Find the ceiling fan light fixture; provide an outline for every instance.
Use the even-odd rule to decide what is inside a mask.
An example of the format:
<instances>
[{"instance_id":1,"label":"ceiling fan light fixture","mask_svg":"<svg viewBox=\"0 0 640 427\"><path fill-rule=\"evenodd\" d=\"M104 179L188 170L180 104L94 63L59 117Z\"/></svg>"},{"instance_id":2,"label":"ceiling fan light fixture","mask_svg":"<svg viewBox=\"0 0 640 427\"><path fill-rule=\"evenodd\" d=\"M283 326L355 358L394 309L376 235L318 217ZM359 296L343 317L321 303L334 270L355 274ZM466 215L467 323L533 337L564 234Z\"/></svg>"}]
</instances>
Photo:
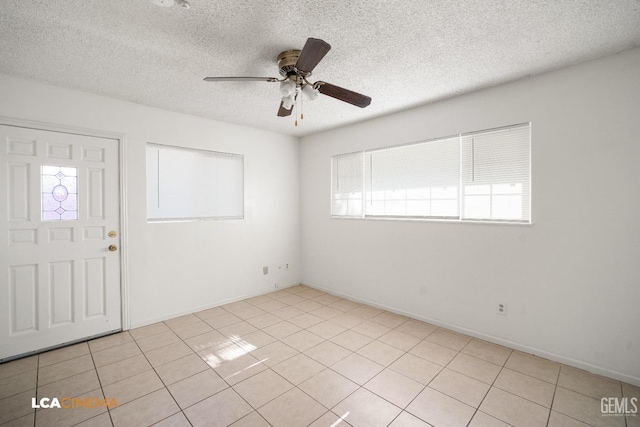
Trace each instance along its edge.
<instances>
[{"instance_id":1,"label":"ceiling fan light fixture","mask_svg":"<svg viewBox=\"0 0 640 427\"><path fill-rule=\"evenodd\" d=\"M292 108L295 102L295 96L292 92L291 94L282 98L282 105L284 109L289 110Z\"/></svg>"},{"instance_id":2,"label":"ceiling fan light fixture","mask_svg":"<svg viewBox=\"0 0 640 427\"><path fill-rule=\"evenodd\" d=\"M319 93L312 85L308 84L304 86L303 85L302 91L307 97L308 99L312 101L316 99L317 99Z\"/></svg>"},{"instance_id":3,"label":"ceiling fan light fixture","mask_svg":"<svg viewBox=\"0 0 640 427\"><path fill-rule=\"evenodd\" d=\"M295 89L296 87L295 83L288 79L283 81L280 84L280 91L283 97L287 97L291 95Z\"/></svg>"}]
</instances>

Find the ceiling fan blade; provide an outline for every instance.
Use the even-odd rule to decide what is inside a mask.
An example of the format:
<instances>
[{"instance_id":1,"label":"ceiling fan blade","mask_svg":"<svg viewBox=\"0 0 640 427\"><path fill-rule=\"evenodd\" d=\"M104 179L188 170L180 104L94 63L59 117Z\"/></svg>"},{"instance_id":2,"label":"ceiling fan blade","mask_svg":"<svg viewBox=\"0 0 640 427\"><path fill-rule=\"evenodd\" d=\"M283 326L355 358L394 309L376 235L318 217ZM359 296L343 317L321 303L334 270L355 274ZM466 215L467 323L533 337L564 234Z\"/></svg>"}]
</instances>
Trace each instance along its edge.
<instances>
[{"instance_id":1,"label":"ceiling fan blade","mask_svg":"<svg viewBox=\"0 0 640 427\"><path fill-rule=\"evenodd\" d=\"M279 79L272 77L205 77L204 81L214 82L223 81L256 81L277 82Z\"/></svg>"},{"instance_id":2,"label":"ceiling fan blade","mask_svg":"<svg viewBox=\"0 0 640 427\"><path fill-rule=\"evenodd\" d=\"M293 106L292 108L288 110L283 107L283 103L282 100L277 114L278 117L285 117L291 115L291 114L293 110Z\"/></svg>"},{"instance_id":3,"label":"ceiling fan blade","mask_svg":"<svg viewBox=\"0 0 640 427\"><path fill-rule=\"evenodd\" d=\"M297 60L295 67L300 71L310 73L322 59L331 48L329 44L320 39L308 38Z\"/></svg>"},{"instance_id":4,"label":"ceiling fan blade","mask_svg":"<svg viewBox=\"0 0 640 427\"><path fill-rule=\"evenodd\" d=\"M323 82L317 82L315 85L320 93L351 104L363 108L367 106L371 103L371 98L367 96L330 84Z\"/></svg>"}]
</instances>

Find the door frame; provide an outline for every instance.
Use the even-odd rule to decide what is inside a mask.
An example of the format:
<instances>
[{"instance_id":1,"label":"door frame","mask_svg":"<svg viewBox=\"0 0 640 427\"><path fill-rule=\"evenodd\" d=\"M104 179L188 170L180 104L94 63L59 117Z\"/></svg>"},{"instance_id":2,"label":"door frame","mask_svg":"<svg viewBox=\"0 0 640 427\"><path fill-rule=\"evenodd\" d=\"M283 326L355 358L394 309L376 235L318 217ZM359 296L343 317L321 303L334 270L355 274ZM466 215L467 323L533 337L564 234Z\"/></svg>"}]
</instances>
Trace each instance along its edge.
<instances>
[{"instance_id":1,"label":"door frame","mask_svg":"<svg viewBox=\"0 0 640 427\"><path fill-rule=\"evenodd\" d=\"M112 139L118 141L119 154L119 191L120 195L119 199L120 205L119 213L120 229L120 281L121 303L121 326L123 331L130 329L129 283L128 278L128 226L126 180L127 180L126 159L127 138L126 134L52 123L4 116L0 116L0 125L71 134Z\"/></svg>"}]
</instances>

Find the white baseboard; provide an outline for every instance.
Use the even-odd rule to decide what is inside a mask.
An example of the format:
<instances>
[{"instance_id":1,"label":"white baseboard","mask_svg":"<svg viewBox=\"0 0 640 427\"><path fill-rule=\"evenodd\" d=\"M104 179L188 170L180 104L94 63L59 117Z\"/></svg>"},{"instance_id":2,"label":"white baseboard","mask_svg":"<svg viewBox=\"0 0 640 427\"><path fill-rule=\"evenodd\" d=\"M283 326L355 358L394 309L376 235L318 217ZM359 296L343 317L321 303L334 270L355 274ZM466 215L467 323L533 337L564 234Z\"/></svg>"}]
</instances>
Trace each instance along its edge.
<instances>
[{"instance_id":1,"label":"white baseboard","mask_svg":"<svg viewBox=\"0 0 640 427\"><path fill-rule=\"evenodd\" d=\"M291 287L299 285L300 281L277 288L265 290L254 293L242 295L218 301L189 309L183 310L154 318L132 323L130 329L146 326L155 323L181 316L194 313L227 304L246 299L266 294Z\"/></svg>"},{"instance_id":2,"label":"white baseboard","mask_svg":"<svg viewBox=\"0 0 640 427\"><path fill-rule=\"evenodd\" d=\"M386 310L401 315L425 322L457 332L487 341L513 349L534 355L600 375L625 382L636 386L640 386L640 378L627 374L599 366L554 353L542 350L519 343L500 338L477 331L401 310L369 300L333 290L328 288L307 282L302 282L301 284L338 296L351 300Z\"/></svg>"}]
</instances>

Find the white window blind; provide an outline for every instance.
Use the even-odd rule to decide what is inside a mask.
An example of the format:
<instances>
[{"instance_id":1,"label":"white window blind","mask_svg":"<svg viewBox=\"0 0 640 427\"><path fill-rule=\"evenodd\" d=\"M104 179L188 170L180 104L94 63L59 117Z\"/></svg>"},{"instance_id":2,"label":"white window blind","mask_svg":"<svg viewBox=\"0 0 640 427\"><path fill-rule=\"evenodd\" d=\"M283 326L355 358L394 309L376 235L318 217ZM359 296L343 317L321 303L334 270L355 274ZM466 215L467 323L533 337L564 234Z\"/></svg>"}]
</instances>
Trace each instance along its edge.
<instances>
[{"instance_id":1,"label":"white window blind","mask_svg":"<svg viewBox=\"0 0 640 427\"><path fill-rule=\"evenodd\" d=\"M460 155L459 146L459 137L452 137L402 146L373 150L365 153L365 187L366 191L365 216L439 218L458 218L459 214Z\"/></svg>"},{"instance_id":2,"label":"white window blind","mask_svg":"<svg viewBox=\"0 0 640 427\"><path fill-rule=\"evenodd\" d=\"M463 188L462 207L462 219L473 220L486 220L530 222L530 124L505 128L462 135L462 182Z\"/></svg>"},{"instance_id":3,"label":"white window blind","mask_svg":"<svg viewBox=\"0 0 640 427\"><path fill-rule=\"evenodd\" d=\"M331 215L345 217L362 217L363 213L363 152L345 154L332 157L332 165Z\"/></svg>"},{"instance_id":4,"label":"white window blind","mask_svg":"<svg viewBox=\"0 0 640 427\"><path fill-rule=\"evenodd\" d=\"M204 218L243 218L244 206L244 181L243 156L239 155L200 150L181 148L147 143L147 218L153 221Z\"/></svg>"},{"instance_id":5,"label":"white window blind","mask_svg":"<svg viewBox=\"0 0 640 427\"><path fill-rule=\"evenodd\" d=\"M530 156L531 148L530 123L495 129L487 130L410 144L381 148L360 152L334 156L332 160L332 171L331 214L335 217L440 219L470 221L531 222L531 175Z\"/></svg>"}]
</instances>

